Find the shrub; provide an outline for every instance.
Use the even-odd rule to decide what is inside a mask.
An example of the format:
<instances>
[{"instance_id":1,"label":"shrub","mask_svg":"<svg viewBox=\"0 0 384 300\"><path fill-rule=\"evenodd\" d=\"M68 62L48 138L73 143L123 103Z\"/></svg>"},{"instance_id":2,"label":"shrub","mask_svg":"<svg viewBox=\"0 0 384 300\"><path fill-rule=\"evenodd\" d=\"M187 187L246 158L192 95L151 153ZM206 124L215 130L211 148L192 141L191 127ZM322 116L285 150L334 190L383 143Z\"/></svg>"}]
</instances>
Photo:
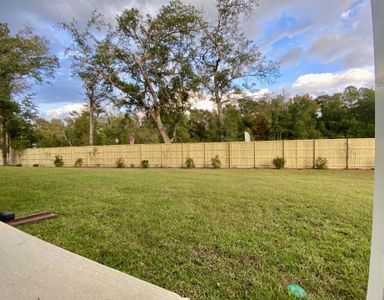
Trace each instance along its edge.
<instances>
[{"instance_id":1,"label":"shrub","mask_svg":"<svg viewBox=\"0 0 384 300\"><path fill-rule=\"evenodd\" d=\"M142 160L141 163L141 167L144 168L148 168L149 166L149 161L147 160Z\"/></svg>"},{"instance_id":2,"label":"shrub","mask_svg":"<svg viewBox=\"0 0 384 300\"><path fill-rule=\"evenodd\" d=\"M57 167L62 167L64 166L64 162L62 156L58 155L56 155L55 158L54 162L53 162L56 168Z\"/></svg>"},{"instance_id":3,"label":"shrub","mask_svg":"<svg viewBox=\"0 0 384 300\"><path fill-rule=\"evenodd\" d=\"M219 158L219 155L216 155L215 157L211 159L212 167L215 168L220 168L221 166L221 162Z\"/></svg>"},{"instance_id":4,"label":"shrub","mask_svg":"<svg viewBox=\"0 0 384 300\"><path fill-rule=\"evenodd\" d=\"M131 168L135 168L135 166L132 162L130 165Z\"/></svg>"},{"instance_id":5,"label":"shrub","mask_svg":"<svg viewBox=\"0 0 384 300\"><path fill-rule=\"evenodd\" d=\"M324 157L317 157L315 161L315 169L326 169L328 168L327 163L328 163L326 158Z\"/></svg>"},{"instance_id":6,"label":"shrub","mask_svg":"<svg viewBox=\"0 0 384 300\"><path fill-rule=\"evenodd\" d=\"M22 165L23 164L19 163L14 166L18 167L22 167Z\"/></svg>"},{"instance_id":7,"label":"shrub","mask_svg":"<svg viewBox=\"0 0 384 300\"><path fill-rule=\"evenodd\" d=\"M275 157L277 158L273 159L273 165L274 165L276 169L281 169L285 167L286 159L282 157Z\"/></svg>"},{"instance_id":8,"label":"shrub","mask_svg":"<svg viewBox=\"0 0 384 300\"><path fill-rule=\"evenodd\" d=\"M116 164L115 162L116 168L123 168L125 167L124 160L124 159L120 157L116 162Z\"/></svg>"},{"instance_id":9,"label":"shrub","mask_svg":"<svg viewBox=\"0 0 384 300\"><path fill-rule=\"evenodd\" d=\"M83 159L81 158L79 158L75 161L74 166L75 167L82 167L83 163Z\"/></svg>"},{"instance_id":10,"label":"shrub","mask_svg":"<svg viewBox=\"0 0 384 300\"><path fill-rule=\"evenodd\" d=\"M34 164L31 166L35 167L39 167L39 164Z\"/></svg>"},{"instance_id":11,"label":"shrub","mask_svg":"<svg viewBox=\"0 0 384 300\"><path fill-rule=\"evenodd\" d=\"M188 157L185 162L186 169L187 168L195 168L194 160L192 158Z\"/></svg>"}]
</instances>

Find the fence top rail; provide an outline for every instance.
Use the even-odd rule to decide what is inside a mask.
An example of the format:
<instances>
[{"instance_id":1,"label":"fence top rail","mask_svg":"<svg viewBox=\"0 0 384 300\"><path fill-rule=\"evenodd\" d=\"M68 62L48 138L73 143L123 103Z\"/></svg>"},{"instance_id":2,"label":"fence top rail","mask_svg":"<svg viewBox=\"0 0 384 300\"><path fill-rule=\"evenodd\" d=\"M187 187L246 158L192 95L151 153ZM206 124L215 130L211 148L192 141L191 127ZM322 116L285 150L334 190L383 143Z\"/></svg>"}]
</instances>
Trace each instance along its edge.
<instances>
[{"instance_id":1,"label":"fence top rail","mask_svg":"<svg viewBox=\"0 0 384 300\"><path fill-rule=\"evenodd\" d=\"M289 142L287 143L294 142L311 142L315 141L328 142L333 142L340 141L340 142L349 140L350 142L359 140L374 141L376 138L338 138L334 139L310 139L288 140L257 140L248 142L244 141L239 141L217 142L195 142L175 143L167 144L163 143L141 144L118 144L96 145L75 146L53 147L45 147L27 148L23 150L43 150L47 149L51 150L62 149L71 149L84 148L82 149L88 148L91 150L103 147L112 147L116 148L121 147L155 146L161 146L161 145L165 146L186 145L214 145L235 144L268 143L276 143Z\"/></svg>"}]
</instances>

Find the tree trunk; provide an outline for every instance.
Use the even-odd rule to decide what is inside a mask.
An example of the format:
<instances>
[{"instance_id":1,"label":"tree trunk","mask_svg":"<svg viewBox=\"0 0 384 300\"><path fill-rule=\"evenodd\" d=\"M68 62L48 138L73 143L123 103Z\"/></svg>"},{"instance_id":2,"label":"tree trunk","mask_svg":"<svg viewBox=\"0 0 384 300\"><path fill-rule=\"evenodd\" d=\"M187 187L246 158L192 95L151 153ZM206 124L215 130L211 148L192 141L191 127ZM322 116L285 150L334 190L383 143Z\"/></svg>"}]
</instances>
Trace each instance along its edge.
<instances>
[{"instance_id":1,"label":"tree trunk","mask_svg":"<svg viewBox=\"0 0 384 300\"><path fill-rule=\"evenodd\" d=\"M153 112L151 114L152 119L155 121L156 126L158 129L164 143L168 144L172 143L172 141L168 134L166 129L161 119L160 113L157 111Z\"/></svg>"},{"instance_id":2,"label":"tree trunk","mask_svg":"<svg viewBox=\"0 0 384 300\"><path fill-rule=\"evenodd\" d=\"M93 104L91 100L89 107L89 145L92 146L93 144L93 134L94 130L93 117Z\"/></svg>"},{"instance_id":3,"label":"tree trunk","mask_svg":"<svg viewBox=\"0 0 384 300\"><path fill-rule=\"evenodd\" d=\"M10 137L8 133L6 133L6 153L7 165L12 165L11 152L11 141Z\"/></svg>"},{"instance_id":4,"label":"tree trunk","mask_svg":"<svg viewBox=\"0 0 384 300\"><path fill-rule=\"evenodd\" d=\"M0 121L1 140L1 148L3 164L4 166L8 165L7 154L7 138L6 129L5 131L6 126L5 122L6 122L4 118L1 118Z\"/></svg>"},{"instance_id":5,"label":"tree trunk","mask_svg":"<svg viewBox=\"0 0 384 300\"><path fill-rule=\"evenodd\" d=\"M217 111L218 115L219 127L220 141L224 141L225 130L224 125L224 118L223 105L220 99L216 102L217 106Z\"/></svg>"}]
</instances>

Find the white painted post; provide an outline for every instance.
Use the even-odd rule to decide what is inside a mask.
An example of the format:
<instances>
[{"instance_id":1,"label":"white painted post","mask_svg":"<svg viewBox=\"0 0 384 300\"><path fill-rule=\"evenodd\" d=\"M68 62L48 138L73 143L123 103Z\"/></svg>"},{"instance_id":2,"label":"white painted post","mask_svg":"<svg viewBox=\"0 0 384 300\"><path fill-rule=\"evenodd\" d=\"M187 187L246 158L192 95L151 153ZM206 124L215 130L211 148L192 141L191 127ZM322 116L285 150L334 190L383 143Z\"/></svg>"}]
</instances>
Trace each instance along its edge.
<instances>
[{"instance_id":1,"label":"white painted post","mask_svg":"<svg viewBox=\"0 0 384 300\"><path fill-rule=\"evenodd\" d=\"M372 234L371 254L367 300L384 300L384 154L384 121L383 117L384 113L384 26L384 0L371 0L372 7L373 29L374 35L375 57L376 87L375 116L375 132L376 138L375 161L375 181L374 200Z\"/></svg>"}]
</instances>

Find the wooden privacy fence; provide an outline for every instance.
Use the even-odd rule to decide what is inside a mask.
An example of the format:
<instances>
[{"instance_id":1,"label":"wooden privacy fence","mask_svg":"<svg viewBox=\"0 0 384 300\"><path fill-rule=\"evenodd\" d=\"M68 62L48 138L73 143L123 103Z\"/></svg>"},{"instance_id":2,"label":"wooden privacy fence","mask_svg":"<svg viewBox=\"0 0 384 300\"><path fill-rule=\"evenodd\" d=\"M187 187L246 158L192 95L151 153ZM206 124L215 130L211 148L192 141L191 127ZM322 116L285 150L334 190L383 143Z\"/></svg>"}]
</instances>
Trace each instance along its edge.
<instances>
[{"instance_id":1,"label":"wooden privacy fence","mask_svg":"<svg viewBox=\"0 0 384 300\"><path fill-rule=\"evenodd\" d=\"M206 143L151 144L123 145L72 147L26 149L14 155L12 163L30 167L36 164L46 167L52 167L56 155L61 155L64 161L64 166L69 167L73 166L76 160L81 158L85 167L115 167L117 159L122 158L126 167L139 167L142 160L149 160L149 167L183 167L187 157L193 158L196 168L211 167L211 159L218 155L224 168L273 168L272 160L276 157L285 157L287 168L313 168L316 158L323 157L327 159L329 168L340 169L369 169L374 168L375 139L364 138L366 139L334 139L266 141Z\"/></svg>"}]
</instances>

